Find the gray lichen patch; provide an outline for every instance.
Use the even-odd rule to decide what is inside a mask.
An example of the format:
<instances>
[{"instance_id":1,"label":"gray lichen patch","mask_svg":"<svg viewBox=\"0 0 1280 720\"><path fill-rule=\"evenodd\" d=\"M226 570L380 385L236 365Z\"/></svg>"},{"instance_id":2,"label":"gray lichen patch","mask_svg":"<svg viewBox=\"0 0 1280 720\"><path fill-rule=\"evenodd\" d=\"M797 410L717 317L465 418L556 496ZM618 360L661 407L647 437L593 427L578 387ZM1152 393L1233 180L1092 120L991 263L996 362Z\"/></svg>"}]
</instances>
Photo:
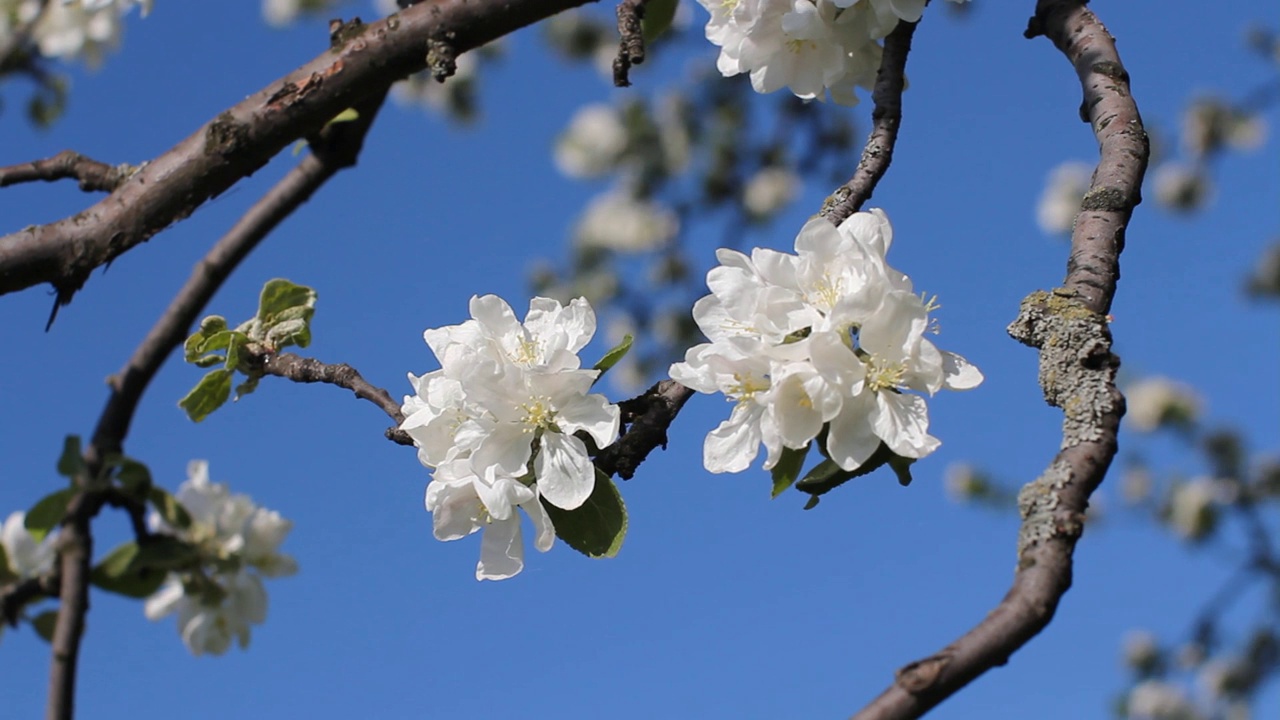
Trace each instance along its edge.
<instances>
[{"instance_id":1,"label":"gray lichen patch","mask_svg":"<svg viewBox=\"0 0 1280 720\"><path fill-rule=\"evenodd\" d=\"M241 144L247 140L249 132L246 125L236 120L230 112L223 112L209 126L205 134L204 154L216 154L224 156L234 154Z\"/></svg>"},{"instance_id":2,"label":"gray lichen patch","mask_svg":"<svg viewBox=\"0 0 1280 720\"><path fill-rule=\"evenodd\" d=\"M1023 521L1020 528L1017 552L1020 568L1024 565L1027 550L1053 537L1058 534L1058 511L1061 504L1061 493L1072 478L1072 470L1066 462L1058 457L1042 475L1022 488L1018 496L1018 508Z\"/></svg>"},{"instance_id":3,"label":"gray lichen patch","mask_svg":"<svg viewBox=\"0 0 1280 720\"><path fill-rule=\"evenodd\" d=\"M1040 291L1032 293L1022 302L1019 315L1008 328L1009 334L1020 342L1039 349L1039 380L1046 402L1064 410L1063 448L1103 439L1103 417L1115 412L1117 395L1114 389L1114 378L1120 360L1110 352L1111 338L1106 318L1088 308L1069 291L1058 289L1051 293Z\"/></svg>"}]
</instances>

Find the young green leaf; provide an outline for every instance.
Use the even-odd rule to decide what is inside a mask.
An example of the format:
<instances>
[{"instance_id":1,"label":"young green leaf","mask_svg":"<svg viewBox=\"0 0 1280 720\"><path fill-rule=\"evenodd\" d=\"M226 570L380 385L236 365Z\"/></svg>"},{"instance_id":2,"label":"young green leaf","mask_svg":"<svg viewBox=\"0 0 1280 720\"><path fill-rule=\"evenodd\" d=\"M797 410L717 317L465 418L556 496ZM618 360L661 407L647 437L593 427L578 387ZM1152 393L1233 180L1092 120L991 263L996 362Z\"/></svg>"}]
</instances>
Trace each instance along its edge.
<instances>
[{"instance_id":1,"label":"young green leaf","mask_svg":"<svg viewBox=\"0 0 1280 720\"><path fill-rule=\"evenodd\" d=\"M151 488L152 478L148 468L143 464L135 460L122 456L116 476L126 493L136 498L142 499L146 497Z\"/></svg>"},{"instance_id":2,"label":"young green leaf","mask_svg":"<svg viewBox=\"0 0 1280 720\"><path fill-rule=\"evenodd\" d=\"M800 480L795 483L796 488L817 497L852 479L864 476L891 462L897 455L882 442L866 461L850 472L843 469L831 459L826 459L813 468Z\"/></svg>"},{"instance_id":3,"label":"young green leaf","mask_svg":"<svg viewBox=\"0 0 1280 720\"><path fill-rule=\"evenodd\" d=\"M58 614L56 610L47 610L37 615L30 621L38 636L51 644L53 636Z\"/></svg>"},{"instance_id":4,"label":"young green leaf","mask_svg":"<svg viewBox=\"0 0 1280 720\"><path fill-rule=\"evenodd\" d=\"M54 527L58 525L65 516L68 504L77 491L75 488L66 488L50 494L41 499L25 514L24 525L36 542L42 541Z\"/></svg>"},{"instance_id":5,"label":"young green leaf","mask_svg":"<svg viewBox=\"0 0 1280 720\"><path fill-rule=\"evenodd\" d=\"M118 546L93 568L90 577L91 583L101 589L134 598L144 598L154 593L164 581L168 571L164 569L133 565L141 550L136 543L131 541Z\"/></svg>"},{"instance_id":6,"label":"young green leaf","mask_svg":"<svg viewBox=\"0 0 1280 720\"><path fill-rule=\"evenodd\" d=\"M162 488L153 485L148 492L148 500L156 510L164 522L170 527L181 530L189 528L192 522L190 514L174 496Z\"/></svg>"},{"instance_id":7,"label":"young green leaf","mask_svg":"<svg viewBox=\"0 0 1280 720\"><path fill-rule=\"evenodd\" d=\"M778 461L772 470L773 487L771 497L776 497L791 486L796 480L802 468L804 461L812 444L800 449L784 448Z\"/></svg>"},{"instance_id":8,"label":"young green leaf","mask_svg":"<svg viewBox=\"0 0 1280 720\"><path fill-rule=\"evenodd\" d=\"M631 334L626 334L618 345L609 350L605 354L592 368L599 371L596 381L603 377L606 372L620 361L628 352L631 348L633 343L633 338Z\"/></svg>"},{"instance_id":9,"label":"young green leaf","mask_svg":"<svg viewBox=\"0 0 1280 720\"><path fill-rule=\"evenodd\" d=\"M64 440L64 448L57 463L57 473L69 479L73 479L85 469L81 446L81 439L76 435L68 435Z\"/></svg>"},{"instance_id":10,"label":"young green leaf","mask_svg":"<svg viewBox=\"0 0 1280 720\"><path fill-rule=\"evenodd\" d=\"M617 555L625 538L628 521L624 503L615 485L609 477L597 469L595 486L593 492L582 506L572 511L564 510L542 500L543 505L551 519L558 537L574 549L592 558L613 557Z\"/></svg>"},{"instance_id":11,"label":"young green leaf","mask_svg":"<svg viewBox=\"0 0 1280 720\"><path fill-rule=\"evenodd\" d=\"M261 293L257 317L265 325L273 324L286 311L294 310L294 317L301 317L300 310L313 310L318 294L311 288L296 284L284 279L277 278L269 281L265 284Z\"/></svg>"},{"instance_id":12,"label":"young green leaf","mask_svg":"<svg viewBox=\"0 0 1280 720\"><path fill-rule=\"evenodd\" d=\"M178 404L185 410L192 421L200 422L227 401L230 396L233 372L228 369L219 369L208 372L191 391Z\"/></svg>"},{"instance_id":13,"label":"young green leaf","mask_svg":"<svg viewBox=\"0 0 1280 720\"><path fill-rule=\"evenodd\" d=\"M212 339L229 331L225 318L216 315L212 315L204 318L196 332L189 336L184 343L184 358L187 363L199 363L206 354L217 349L225 348L225 343L220 346Z\"/></svg>"},{"instance_id":14,"label":"young green leaf","mask_svg":"<svg viewBox=\"0 0 1280 720\"><path fill-rule=\"evenodd\" d=\"M649 44L670 28L680 0L650 0L644 6L644 16L642 20L642 31L645 42Z\"/></svg>"}]
</instances>

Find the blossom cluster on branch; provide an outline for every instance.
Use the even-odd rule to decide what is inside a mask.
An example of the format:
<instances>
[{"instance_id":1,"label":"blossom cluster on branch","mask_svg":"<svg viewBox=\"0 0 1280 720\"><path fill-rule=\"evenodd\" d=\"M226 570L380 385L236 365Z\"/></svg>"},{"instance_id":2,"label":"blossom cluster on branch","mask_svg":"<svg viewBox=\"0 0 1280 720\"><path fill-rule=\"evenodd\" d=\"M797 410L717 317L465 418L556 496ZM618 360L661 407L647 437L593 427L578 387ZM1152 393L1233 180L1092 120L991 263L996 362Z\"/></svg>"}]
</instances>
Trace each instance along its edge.
<instances>
[{"instance_id":1,"label":"blossom cluster on branch","mask_svg":"<svg viewBox=\"0 0 1280 720\"><path fill-rule=\"evenodd\" d=\"M91 63L100 60L103 51L114 47L119 41L123 28L122 17L135 5L140 6L143 17L150 12L154 0L0 0L0 41L4 41L15 31L26 31L42 56L69 59L84 55Z\"/></svg>"},{"instance_id":2,"label":"blossom cluster on branch","mask_svg":"<svg viewBox=\"0 0 1280 720\"><path fill-rule=\"evenodd\" d=\"M223 654L234 637L242 649L249 644L250 626L266 621L267 597L261 578L293 575L298 569L294 559L278 550L293 524L278 513L258 506L245 494L231 494L225 484L210 482L207 462L198 460L190 462L187 480L180 487L176 497L191 518L186 528L172 527L154 511L148 518L152 530L174 536L196 548L199 568L169 575L162 587L145 601L144 612L153 621L176 612L179 633L192 654Z\"/></svg>"},{"instance_id":3,"label":"blossom cluster on branch","mask_svg":"<svg viewBox=\"0 0 1280 720\"><path fill-rule=\"evenodd\" d=\"M441 540L454 540L484 529L476 579L498 580L514 576L523 569L523 544L518 507L531 518L536 532L534 547L545 552L554 544L555 530L542 501L566 511L581 507L595 489L596 471L581 433L599 449L613 443L619 432L619 409L600 394L588 393L600 371L581 368L577 353L589 342L597 327L594 312L585 298L574 299L566 306L548 298L534 297L524 322L519 321L508 304L496 295L476 296L470 300L471 319L459 325L428 329L423 335L442 368L419 377L409 374L415 393L404 398L402 428L414 439L421 463L434 471L425 496L426 509L433 513L434 535Z\"/></svg>"},{"instance_id":4,"label":"blossom cluster on branch","mask_svg":"<svg viewBox=\"0 0 1280 720\"><path fill-rule=\"evenodd\" d=\"M787 86L799 98L825 100L829 92L831 99L846 106L858 103L854 87L872 88L883 52L880 43L901 21L919 22L927 0L698 0L711 15L706 27L706 38L721 49L716 66L725 77L748 72L755 91L768 94Z\"/></svg>"},{"instance_id":5,"label":"blossom cluster on branch","mask_svg":"<svg viewBox=\"0 0 1280 720\"><path fill-rule=\"evenodd\" d=\"M712 293L694 304L694 319L711 342L690 348L684 361L671 365L671 378L701 393L722 393L735 405L729 418L706 437L703 463L710 472L739 472L752 464L762 443L766 450L765 468L774 468L785 449L802 450L822 435L818 448L844 471L856 471L883 444L900 458L919 459L940 446L930 433L925 397L942 389L965 390L981 383L983 375L959 355L938 349L924 334L937 328L928 315L938 305L915 294L910 279L884 260L893 238L888 216L879 209L854 214L837 228L819 216L808 221L795 240L796 255L756 247L750 256L726 248L716 252L721 265L709 271L707 281Z\"/></svg>"}]
</instances>

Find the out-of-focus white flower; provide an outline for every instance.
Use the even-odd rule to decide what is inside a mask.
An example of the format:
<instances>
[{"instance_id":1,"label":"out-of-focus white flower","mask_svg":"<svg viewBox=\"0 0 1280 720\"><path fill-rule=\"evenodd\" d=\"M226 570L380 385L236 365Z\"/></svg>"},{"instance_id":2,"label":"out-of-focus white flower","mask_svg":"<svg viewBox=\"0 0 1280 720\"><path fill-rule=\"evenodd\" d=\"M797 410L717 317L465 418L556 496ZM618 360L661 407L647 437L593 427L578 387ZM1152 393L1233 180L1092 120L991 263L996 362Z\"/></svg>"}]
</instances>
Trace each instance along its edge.
<instances>
[{"instance_id":1,"label":"out-of-focus white flower","mask_svg":"<svg viewBox=\"0 0 1280 720\"><path fill-rule=\"evenodd\" d=\"M1212 193L1212 185L1208 175L1192 166L1178 163L1168 162L1160 165L1154 174L1157 201L1168 208L1180 212L1190 212L1200 209L1208 203Z\"/></svg>"},{"instance_id":2,"label":"out-of-focus white flower","mask_svg":"<svg viewBox=\"0 0 1280 720\"><path fill-rule=\"evenodd\" d=\"M425 340L441 364L441 369L420 377L409 375L415 394L404 398L402 428L415 440L421 463L435 471L424 502L433 515L436 538L451 541L485 528L477 579L505 579L523 568L523 551L516 508L525 510L539 530L534 547L546 552L555 534L540 500L570 511L582 505L594 490L596 471L583 441L574 435L581 430L600 449L612 443L619 432L619 410L601 395L588 393L599 371L581 369L577 353L589 342L596 329L595 315L586 299L578 298L566 306L547 298L533 298L524 322L517 320L509 305L495 295L472 297L471 319L461 324L426 330Z\"/></svg>"},{"instance_id":3,"label":"out-of-focus white flower","mask_svg":"<svg viewBox=\"0 0 1280 720\"><path fill-rule=\"evenodd\" d=\"M262 8L263 19L268 24L277 27L282 27L292 23L302 14L318 14L332 9L339 4L339 0L264 0ZM390 5L394 8L395 4L393 0Z\"/></svg>"},{"instance_id":4,"label":"out-of-focus white flower","mask_svg":"<svg viewBox=\"0 0 1280 720\"><path fill-rule=\"evenodd\" d=\"M193 654L223 654L234 638L242 649L249 644L251 626L266 621L267 596L261 578L293 575L297 570L296 560L278 550L293 524L275 512L258 506L245 494L231 494L224 484L210 482L207 461L195 460L188 465L188 477L175 496L192 518L189 528L171 528L154 511L148 518L151 529L176 536L196 547L205 568L180 575L172 572L158 591L147 599L143 612L153 621L176 612L179 635Z\"/></svg>"},{"instance_id":5,"label":"out-of-focus white flower","mask_svg":"<svg viewBox=\"0 0 1280 720\"><path fill-rule=\"evenodd\" d=\"M1176 486L1173 491L1169 509L1169 522L1177 534L1188 540L1198 540L1207 536L1214 528L1216 524L1215 505L1219 499L1215 480L1208 477L1200 477Z\"/></svg>"},{"instance_id":6,"label":"out-of-focus white flower","mask_svg":"<svg viewBox=\"0 0 1280 720\"><path fill-rule=\"evenodd\" d=\"M1167 425L1183 426L1195 423L1199 419L1203 404L1200 395L1188 385L1160 376L1154 376L1143 379L1128 386L1125 390L1127 405L1126 419L1137 431L1150 432Z\"/></svg>"},{"instance_id":7,"label":"out-of-focus white flower","mask_svg":"<svg viewBox=\"0 0 1280 720\"><path fill-rule=\"evenodd\" d=\"M1252 150L1261 146L1266 137L1266 121L1259 115L1242 113L1221 100L1206 98L1189 103L1183 115L1181 140L1185 151L1193 158L1202 158L1219 150L1225 146L1244 151Z\"/></svg>"},{"instance_id":8,"label":"out-of-focus white flower","mask_svg":"<svg viewBox=\"0 0 1280 720\"><path fill-rule=\"evenodd\" d=\"M892 242L892 228L882 210L854 214L837 229L821 217L809 221L796 237L796 255L756 248L750 256L723 248L716 254L722 264L707 274L711 293L694 304L693 317L711 342L688 349L684 361L671 365L670 377L698 392L724 394L736 404L729 418L706 437L703 465L711 472L737 472L752 464L761 443L767 450L765 469L774 467L784 448L803 449L827 426L826 454L846 472L860 467L883 442L898 456L920 459L940 444L929 434L926 404L920 393L972 388L982 382L982 374L960 356L940 350L923 336L932 327L928 314L936 306L911 293L910 279L886 263L885 254Z\"/></svg>"},{"instance_id":9,"label":"out-of-focus white flower","mask_svg":"<svg viewBox=\"0 0 1280 720\"><path fill-rule=\"evenodd\" d=\"M789 169L780 167L769 167L758 172L751 177L746 184L743 195L743 204L750 215L759 218L770 216L790 203L799 190L800 178Z\"/></svg>"},{"instance_id":10,"label":"out-of-focus white flower","mask_svg":"<svg viewBox=\"0 0 1280 720\"><path fill-rule=\"evenodd\" d=\"M153 3L149 0L61 0L57 1L33 0L0 2L0 14L6 17L0 21L0 38L17 27L34 22L30 30L30 36L43 56L68 59L83 57L92 64L98 63L105 51L116 46L119 42L123 26L122 17L135 5L140 6L143 17L150 12Z\"/></svg>"},{"instance_id":11,"label":"out-of-focus white flower","mask_svg":"<svg viewBox=\"0 0 1280 720\"><path fill-rule=\"evenodd\" d=\"M554 156L555 162L560 171L569 177L584 178L601 176L613 169L619 157L626 148L628 135L617 110L611 105L599 103L582 106L575 114L568 127L556 141Z\"/></svg>"},{"instance_id":12,"label":"out-of-focus white flower","mask_svg":"<svg viewBox=\"0 0 1280 720\"><path fill-rule=\"evenodd\" d=\"M417 106L439 111L455 108L458 98L455 96L476 79L479 66L478 56L481 50L475 50L458 56L455 61L455 72L442 82L438 81L428 69L411 75L405 79L394 84L391 93L392 97L398 104L406 106Z\"/></svg>"},{"instance_id":13,"label":"out-of-focus white flower","mask_svg":"<svg viewBox=\"0 0 1280 720\"><path fill-rule=\"evenodd\" d=\"M638 200L625 190L611 190L598 196L589 203L576 227L575 240L584 246L604 248L620 252L644 252L660 249L666 246L679 230L679 222L674 212L652 201Z\"/></svg>"},{"instance_id":14,"label":"out-of-focus white flower","mask_svg":"<svg viewBox=\"0 0 1280 720\"><path fill-rule=\"evenodd\" d=\"M951 498L958 502L969 502L982 493L985 488L985 480L973 465L963 462L953 462L948 465L944 472L944 489Z\"/></svg>"},{"instance_id":15,"label":"out-of-focus white flower","mask_svg":"<svg viewBox=\"0 0 1280 720\"><path fill-rule=\"evenodd\" d=\"M1132 630L1125 634L1122 645L1124 662L1126 666L1140 672L1145 672L1155 667L1160 658L1160 651L1158 642L1154 634L1145 630Z\"/></svg>"},{"instance_id":16,"label":"out-of-focus white flower","mask_svg":"<svg viewBox=\"0 0 1280 720\"><path fill-rule=\"evenodd\" d=\"M1149 498L1154 484L1149 470L1144 466L1133 466L1125 469L1121 477L1121 493L1126 503L1133 504L1141 503Z\"/></svg>"},{"instance_id":17,"label":"out-of-focus white flower","mask_svg":"<svg viewBox=\"0 0 1280 720\"><path fill-rule=\"evenodd\" d=\"M1083 196L1087 192L1093 170L1092 166L1086 163L1077 161L1069 161L1061 164L1054 168L1049 175L1037 205L1037 221L1042 231L1048 234L1058 234L1067 233L1072 230L1076 216L1079 212Z\"/></svg>"},{"instance_id":18,"label":"out-of-focus white flower","mask_svg":"<svg viewBox=\"0 0 1280 720\"><path fill-rule=\"evenodd\" d=\"M1134 686L1129 693L1127 701L1128 717L1132 720L1197 720L1203 716L1195 707L1180 688L1169 683L1157 680L1146 680Z\"/></svg>"},{"instance_id":19,"label":"out-of-focus white flower","mask_svg":"<svg viewBox=\"0 0 1280 720\"><path fill-rule=\"evenodd\" d=\"M35 540L25 526L25 511L12 512L0 527L0 541L8 561L8 568L19 580L34 577L50 571L56 556L55 545L57 533L53 531L39 542Z\"/></svg>"}]
</instances>

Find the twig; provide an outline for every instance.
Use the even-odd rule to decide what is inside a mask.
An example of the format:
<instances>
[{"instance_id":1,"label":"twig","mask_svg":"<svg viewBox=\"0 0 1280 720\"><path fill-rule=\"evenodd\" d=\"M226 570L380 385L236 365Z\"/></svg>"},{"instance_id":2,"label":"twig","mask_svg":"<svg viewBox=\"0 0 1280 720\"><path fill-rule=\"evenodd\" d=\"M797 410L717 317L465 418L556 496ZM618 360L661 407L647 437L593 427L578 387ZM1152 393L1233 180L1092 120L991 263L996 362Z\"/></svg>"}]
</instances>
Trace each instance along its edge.
<instances>
[{"instance_id":1,"label":"twig","mask_svg":"<svg viewBox=\"0 0 1280 720\"><path fill-rule=\"evenodd\" d=\"M112 191L128 178L137 168L125 164L113 166L92 159L70 150L65 150L49 158L0 168L0 187L21 183L39 181L49 182L70 178L78 180L80 189L87 192L100 191Z\"/></svg>"},{"instance_id":2,"label":"twig","mask_svg":"<svg viewBox=\"0 0 1280 720\"><path fill-rule=\"evenodd\" d=\"M1101 482L1117 448L1116 433L1125 403L1113 381L1119 362L1110 351L1110 331L1105 319L1115 292L1125 228L1137 203L1148 156L1147 139L1112 37L1080 0L1039 0L1027 36L1047 35L1075 66L1085 94L1085 107L1100 145L1100 161L1075 226L1064 289L1030 294L1009 331L1015 338L1040 350L1040 382L1047 401L1064 409L1063 443L1047 471L1020 491L1018 504L1023 518L1018 545L1018 564L1011 590L981 623L938 653L899 669L892 685L853 717L863 720L917 718L992 667L999 666L1050 622L1058 603L1071 584L1073 549L1082 531L1089 496Z\"/></svg>"},{"instance_id":3,"label":"twig","mask_svg":"<svg viewBox=\"0 0 1280 720\"><path fill-rule=\"evenodd\" d=\"M891 164L902 116L902 95L905 84L905 67L917 23L899 22L897 26L885 39L883 54L872 92L874 107L872 114L873 128L867 140L853 177L833 193L820 213L837 226L862 207L871 197L876 186Z\"/></svg>"},{"instance_id":4,"label":"twig","mask_svg":"<svg viewBox=\"0 0 1280 720\"><path fill-rule=\"evenodd\" d=\"M596 467L610 475L616 474L627 481L632 478L636 469L657 446L667 447L667 430L687 400L693 395L694 391L672 380L662 380L638 397L620 403L622 421L626 427L618 441L601 451L595 459Z\"/></svg>"},{"instance_id":5,"label":"twig","mask_svg":"<svg viewBox=\"0 0 1280 720\"><path fill-rule=\"evenodd\" d=\"M314 134L341 112L380 92L385 84L426 68L423 44L430 38L445 37L457 55L587 0L442 0L422 3L366 26L332 49L223 112L169 150L150 161L108 197L74 216L0 237L0 295L47 282L55 286L60 304L66 304L96 268L138 245L253 173L294 140Z\"/></svg>"},{"instance_id":6,"label":"twig","mask_svg":"<svg viewBox=\"0 0 1280 720\"><path fill-rule=\"evenodd\" d=\"M85 449L86 477L76 479L82 490L71 501L59 538L59 552L61 573L60 604L53 640L53 655L47 717L68 720L73 716L77 658L89 604L88 589L93 540L89 523L105 503L115 503L119 499L107 490L87 490L87 478L96 476L108 454L120 451L141 396L167 357L182 342L186 332L218 288L258 242L302 204L333 174L354 164L364 139L390 87L383 81L357 108L357 119L321 128L310 140L313 151L269 191L213 247L119 373L108 380L112 392L100 416L90 445ZM140 508L126 502L135 533L141 538L148 536Z\"/></svg>"},{"instance_id":7,"label":"twig","mask_svg":"<svg viewBox=\"0 0 1280 720\"><path fill-rule=\"evenodd\" d=\"M0 623L16 627L18 622L20 612L25 605L41 597L57 598L59 593L60 577L55 571L45 574L13 582L0 587Z\"/></svg>"},{"instance_id":8,"label":"twig","mask_svg":"<svg viewBox=\"0 0 1280 720\"><path fill-rule=\"evenodd\" d=\"M645 59L645 47L642 24L645 12L645 5L648 0L620 0L616 11L619 36L619 45L618 52L613 62L613 81L616 87L630 87L629 71L632 65L642 64Z\"/></svg>"},{"instance_id":9,"label":"twig","mask_svg":"<svg viewBox=\"0 0 1280 720\"><path fill-rule=\"evenodd\" d=\"M356 369L346 364L328 364L312 358L307 358L291 353L276 353L249 358L258 363L263 373L303 383L327 383L350 390L359 398L372 402L396 422L397 427L388 429L385 434L390 439L398 444L412 446L414 441L403 431L398 429L398 425L404 421L400 406L386 390L373 385L366 381Z\"/></svg>"}]
</instances>

